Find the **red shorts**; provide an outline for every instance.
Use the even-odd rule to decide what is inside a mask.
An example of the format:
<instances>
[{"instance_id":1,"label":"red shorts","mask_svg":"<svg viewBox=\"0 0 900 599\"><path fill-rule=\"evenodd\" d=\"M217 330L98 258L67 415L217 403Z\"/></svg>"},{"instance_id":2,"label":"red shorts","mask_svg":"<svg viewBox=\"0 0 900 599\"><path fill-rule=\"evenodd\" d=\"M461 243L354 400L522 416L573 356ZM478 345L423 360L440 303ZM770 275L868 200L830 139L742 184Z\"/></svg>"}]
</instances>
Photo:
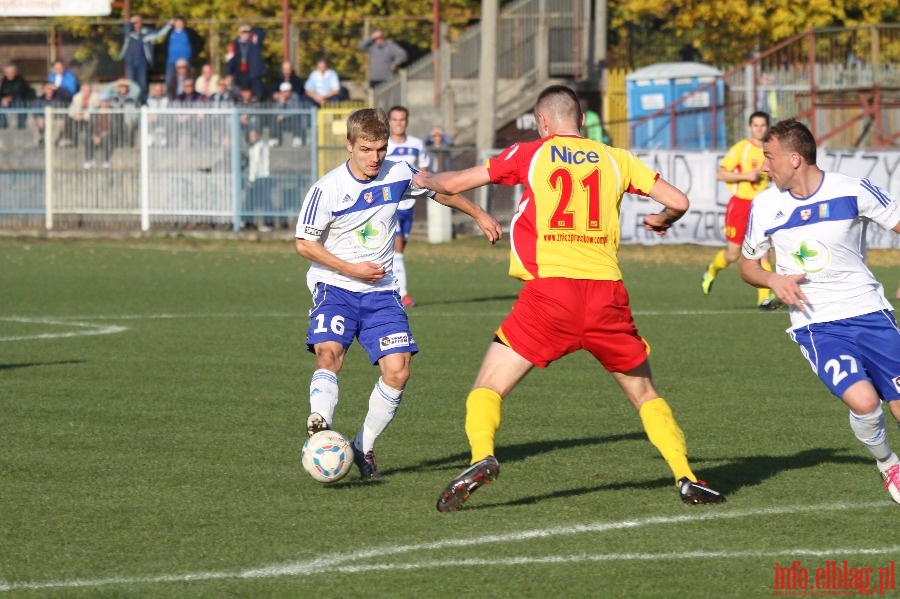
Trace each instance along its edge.
<instances>
[{"instance_id":1,"label":"red shorts","mask_svg":"<svg viewBox=\"0 0 900 599\"><path fill-rule=\"evenodd\" d=\"M725 215L725 222L724 233L727 241L740 245L742 244L746 233L750 210L752 201L732 196L727 205Z\"/></svg>"},{"instance_id":2,"label":"red shorts","mask_svg":"<svg viewBox=\"0 0 900 599\"><path fill-rule=\"evenodd\" d=\"M627 291L621 281L604 281L549 278L526 281L510 313L501 325L498 334L514 351L536 366L543 368L552 362L579 349L586 349L610 372L623 372L635 368L647 359L649 348L637 331L632 318Z\"/></svg>"}]
</instances>

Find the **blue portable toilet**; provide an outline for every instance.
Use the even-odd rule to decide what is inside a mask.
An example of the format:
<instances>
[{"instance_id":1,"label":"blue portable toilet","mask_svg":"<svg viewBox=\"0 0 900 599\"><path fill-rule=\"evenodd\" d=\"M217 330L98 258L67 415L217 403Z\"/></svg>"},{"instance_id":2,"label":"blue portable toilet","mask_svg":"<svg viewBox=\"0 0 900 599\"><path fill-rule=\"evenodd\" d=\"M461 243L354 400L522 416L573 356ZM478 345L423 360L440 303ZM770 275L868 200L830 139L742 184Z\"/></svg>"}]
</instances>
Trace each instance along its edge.
<instances>
[{"instance_id":1,"label":"blue portable toilet","mask_svg":"<svg viewBox=\"0 0 900 599\"><path fill-rule=\"evenodd\" d=\"M691 148L702 149L725 146L724 81L720 77L722 72L711 66L695 62L656 63L637 70L626 76L626 90L631 148ZM675 107L673 124L673 111L669 110L649 119L649 116L669 107L677 100L691 92L714 82L714 84L690 96ZM675 142L673 147L672 139L673 125Z\"/></svg>"}]
</instances>

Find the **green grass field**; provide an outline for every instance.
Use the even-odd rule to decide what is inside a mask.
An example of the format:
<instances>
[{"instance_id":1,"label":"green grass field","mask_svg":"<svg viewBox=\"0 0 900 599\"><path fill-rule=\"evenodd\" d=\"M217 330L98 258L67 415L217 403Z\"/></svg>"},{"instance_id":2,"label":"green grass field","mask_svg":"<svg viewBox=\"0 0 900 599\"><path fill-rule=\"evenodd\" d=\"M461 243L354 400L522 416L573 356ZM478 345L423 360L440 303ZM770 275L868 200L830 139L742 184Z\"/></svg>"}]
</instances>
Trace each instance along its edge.
<instances>
[{"instance_id":1,"label":"green grass field","mask_svg":"<svg viewBox=\"0 0 900 599\"><path fill-rule=\"evenodd\" d=\"M685 506L679 500L668 469L644 435L639 419L607 374L585 354L572 355L544 370L534 370L507 399L497 447L502 475L453 515L435 511L436 495L469 460L463 426L464 398L496 326L509 309L520 285L506 275L507 247L470 239L439 246L412 244L406 257L416 306L409 315L420 350L399 414L376 448L385 481L366 485L353 470L344 481L324 487L307 476L299 465L313 361L304 344L310 298L305 283L306 263L294 254L292 242L157 240L108 241L0 239L0 597L683 597L756 597L777 594L775 564L799 563L815 586L815 572L832 561L872 572L868 584L878 595L879 571L886 576L900 550L893 522L900 511L882 488L873 460L848 429L846 409L819 382L786 333L788 315L755 311L755 290L743 285L735 268L723 272L709 298L699 292L700 274L715 248L622 248L621 256L638 328L651 344L655 378L686 433L694 470L729 497L723 506ZM352 438L361 422L377 372L355 346L345 362L335 427ZM873 270L892 298L900 272L895 252L872 253ZM900 432L891 425L893 444L900 448Z\"/></svg>"}]
</instances>

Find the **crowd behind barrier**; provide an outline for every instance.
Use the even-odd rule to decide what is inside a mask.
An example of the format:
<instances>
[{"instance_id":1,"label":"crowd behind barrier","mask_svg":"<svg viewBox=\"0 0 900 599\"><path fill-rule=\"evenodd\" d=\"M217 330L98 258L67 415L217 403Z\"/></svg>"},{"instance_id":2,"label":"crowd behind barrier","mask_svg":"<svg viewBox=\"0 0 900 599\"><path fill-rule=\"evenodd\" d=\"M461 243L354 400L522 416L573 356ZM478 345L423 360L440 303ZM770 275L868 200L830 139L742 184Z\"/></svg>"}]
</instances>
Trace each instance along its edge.
<instances>
[{"instance_id":1,"label":"crowd behind barrier","mask_svg":"<svg viewBox=\"0 0 900 599\"><path fill-rule=\"evenodd\" d=\"M40 108L0 109L14 124L22 120L24 127L0 129L0 228L8 230L39 229L66 230L164 230L199 229L279 231L292 232L304 195L316 179L346 158L346 132L342 126L354 106L317 109L235 104L218 107L170 103L165 107L135 106L109 108L105 100L89 108L46 106ZM472 149L444 146L435 149L435 166L461 168L472 165L477 157Z\"/></svg>"},{"instance_id":2,"label":"crowd behind barrier","mask_svg":"<svg viewBox=\"0 0 900 599\"><path fill-rule=\"evenodd\" d=\"M314 181L347 157L344 120L355 107L336 109L286 109L238 106L95 108L76 110L48 105L42 108L0 109L7 118L7 129L0 128L0 230L87 230L134 231L198 229L281 231L290 236L303 198ZM636 150L639 157L688 194L692 210L662 239L643 230L642 215L657 209L648 199L626 194L621 211L621 244L689 243L721 246L723 220L729 192L714 176L723 152L673 150ZM846 150L819 148L819 162L824 170L852 169L895 195L900 195L900 152L885 150ZM432 169L457 171L483 162L491 155L468 146L446 145L443 132L435 128L429 147ZM484 187L473 198L507 227L513 216L520 193L510 187ZM897 247L896 237L878 235L878 228L868 228L867 240L869 248ZM416 235L427 227L427 202L416 205ZM453 215L454 231L468 233L465 217Z\"/></svg>"}]
</instances>

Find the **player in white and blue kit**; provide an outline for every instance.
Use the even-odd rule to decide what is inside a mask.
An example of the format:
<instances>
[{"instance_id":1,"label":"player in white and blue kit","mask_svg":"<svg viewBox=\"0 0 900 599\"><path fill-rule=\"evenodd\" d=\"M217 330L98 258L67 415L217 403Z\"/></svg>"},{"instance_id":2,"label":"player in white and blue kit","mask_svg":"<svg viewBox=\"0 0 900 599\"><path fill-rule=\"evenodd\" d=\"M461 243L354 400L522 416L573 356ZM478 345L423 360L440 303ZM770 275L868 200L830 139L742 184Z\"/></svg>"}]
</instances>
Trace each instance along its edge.
<instances>
[{"instance_id":1,"label":"player in white and blue kit","mask_svg":"<svg viewBox=\"0 0 900 599\"><path fill-rule=\"evenodd\" d=\"M503 234L499 223L479 207L460 195L447 196L412 187L413 168L405 162L385 161L389 129L387 115L380 109L361 109L348 116L347 132L349 159L315 183L304 199L295 232L297 253L313 261L306 280L314 298L307 340L308 349L315 354L316 364L310 387L310 414L307 420L308 435L331 427L338 398L338 377L346 352L356 337L373 364L379 364L381 376L371 394L366 419L353 442L354 460L363 479L381 478L374 456L374 442L393 419L408 381L411 356L418 351L402 306L394 272L394 237L397 225L396 213L401 199L416 195L429 197L471 215L493 244Z\"/></svg>"},{"instance_id":2,"label":"player in white and blue kit","mask_svg":"<svg viewBox=\"0 0 900 599\"><path fill-rule=\"evenodd\" d=\"M387 160L402 161L407 162L419 170L428 170L431 162L422 139L407 134L409 110L402 106L394 106L388 112L390 127L390 136L388 140ZM398 280L399 290L404 308L409 308L415 306L415 302L408 293L404 256L404 251L411 233L414 217L415 197L410 197L401 201L397 213L398 225L395 237L395 249L394 272Z\"/></svg>"},{"instance_id":3,"label":"player in white and blue kit","mask_svg":"<svg viewBox=\"0 0 900 599\"><path fill-rule=\"evenodd\" d=\"M867 180L823 171L817 167L815 137L804 125L790 118L771 127L763 140L764 160L762 168L776 184L754 198L743 248L742 277L753 286L770 288L790 309L791 327L787 330L826 387L850 408L850 428L875 457L884 485L895 502L900 503L900 460L890 447L881 402L887 403L895 419L900 423L900 330L882 287L865 264L865 231L869 222L900 234L900 202ZM760 261L772 247L776 254L776 273L763 270Z\"/></svg>"}]
</instances>

